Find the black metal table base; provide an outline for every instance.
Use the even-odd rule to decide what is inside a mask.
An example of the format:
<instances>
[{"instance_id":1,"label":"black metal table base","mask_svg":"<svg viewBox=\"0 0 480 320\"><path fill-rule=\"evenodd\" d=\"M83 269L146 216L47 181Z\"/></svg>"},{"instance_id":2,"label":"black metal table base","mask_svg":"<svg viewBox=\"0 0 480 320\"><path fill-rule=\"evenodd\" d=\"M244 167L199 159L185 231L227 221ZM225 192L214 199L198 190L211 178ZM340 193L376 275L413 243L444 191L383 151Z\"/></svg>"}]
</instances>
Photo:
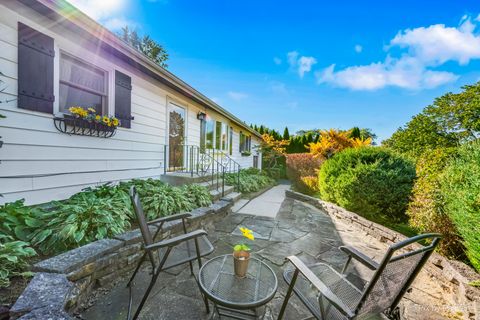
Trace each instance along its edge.
<instances>
[{"instance_id":1,"label":"black metal table base","mask_svg":"<svg viewBox=\"0 0 480 320\"><path fill-rule=\"evenodd\" d=\"M219 319L231 319L248 320L252 320L263 319L265 314L265 307L256 308L252 309L242 309L244 310L228 308L214 303L214 310L210 318L211 320L215 319L215 315L218 315ZM264 309L263 312L258 313L258 309Z\"/></svg>"}]
</instances>

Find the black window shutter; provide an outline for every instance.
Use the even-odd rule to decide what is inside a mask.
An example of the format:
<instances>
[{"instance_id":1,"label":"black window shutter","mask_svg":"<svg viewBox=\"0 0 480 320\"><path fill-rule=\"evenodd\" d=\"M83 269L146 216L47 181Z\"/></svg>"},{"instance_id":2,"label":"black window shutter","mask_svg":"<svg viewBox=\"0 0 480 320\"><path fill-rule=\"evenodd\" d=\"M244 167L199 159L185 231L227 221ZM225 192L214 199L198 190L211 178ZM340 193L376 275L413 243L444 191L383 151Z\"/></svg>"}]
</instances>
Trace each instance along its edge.
<instances>
[{"instance_id":1,"label":"black window shutter","mask_svg":"<svg viewBox=\"0 0 480 320\"><path fill-rule=\"evenodd\" d=\"M54 93L54 58L55 54L54 49L54 39L48 36L19 22L18 25L18 107L31 110L48 113L53 113Z\"/></svg>"},{"instance_id":2,"label":"black window shutter","mask_svg":"<svg viewBox=\"0 0 480 320\"><path fill-rule=\"evenodd\" d=\"M131 83L131 77L122 73L118 71L115 71L115 117L119 119L121 123L120 127L131 128L131 121L133 118L131 115L131 92L132 88Z\"/></svg>"}]
</instances>

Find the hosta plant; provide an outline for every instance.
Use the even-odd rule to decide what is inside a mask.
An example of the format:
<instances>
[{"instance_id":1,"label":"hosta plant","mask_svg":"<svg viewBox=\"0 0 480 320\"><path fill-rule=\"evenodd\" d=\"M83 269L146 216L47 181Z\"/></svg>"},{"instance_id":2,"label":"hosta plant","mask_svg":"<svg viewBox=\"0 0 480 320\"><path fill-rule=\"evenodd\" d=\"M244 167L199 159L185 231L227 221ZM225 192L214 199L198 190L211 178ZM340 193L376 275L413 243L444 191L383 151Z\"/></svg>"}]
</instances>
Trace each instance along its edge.
<instances>
[{"instance_id":1,"label":"hosta plant","mask_svg":"<svg viewBox=\"0 0 480 320\"><path fill-rule=\"evenodd\" d=\"M160 186L151 188L141 199L144 211L149 219L154 219L161 216L165 216L184 211L192 211L196 206L181 188L173 187L167 184Z\"/></svg>"},{"instance_id":2,"label":"hosta plant","mask_svg":"<svg viewBox=\"0 0 480 320\"><path fill-rule=\"evenodd\" d=\"M10 283L10 278L16 276L28 276L32 273L23 271L29 266L26 259L35 255L36 254L35 250L31 248L27 242L15 240L10 236L0 233L0 287L8 287Z\"/></svg>"},{"instance_id":3,"label":"hosta plant","mask_svg":"<svg viewBox=\"0 0 480 320\"><path fill-rule=\"evenodd\" d=\"M207 188L206 187L195 184L189 184L191 185L186 185L182 187L182 191L186 194L187 197L189 197L191 202L195 204L196 207L204 207L208 206L212 203L212 199L210 194Z\"/></svg>"},{"instance_id":4,"label":"hosta plant","mask_svg":"<svg viewBox=\"0 0 480 320\"><path fill-rule=\"evenodd\" d=\"M93 241L110 237L125 232L130 226L129 220L130 210L130 202L125 199L122 195L103 198L97 196L94 192L89 191L79 193L75 195L67 201L56 203L56 208L45 214L45 218L47 222L43 229L37 231L31 241L33 245L37 245L43 253L60 252L72 248L78 247Z\"/></svg>"},{"instance_id":5,"label":"hosta plant","mask_svg":"<svg viewBox=\"0 0 480 320\"><path fill-rule=\"evenodd\" d=\"M43 210L37 207L29 207L24 205L24 198L11 203L7 203L0 206L0 233L22 241L30 241L33 232L38 229L41 229L44 224Z\"/></svg>"}]
</instances>

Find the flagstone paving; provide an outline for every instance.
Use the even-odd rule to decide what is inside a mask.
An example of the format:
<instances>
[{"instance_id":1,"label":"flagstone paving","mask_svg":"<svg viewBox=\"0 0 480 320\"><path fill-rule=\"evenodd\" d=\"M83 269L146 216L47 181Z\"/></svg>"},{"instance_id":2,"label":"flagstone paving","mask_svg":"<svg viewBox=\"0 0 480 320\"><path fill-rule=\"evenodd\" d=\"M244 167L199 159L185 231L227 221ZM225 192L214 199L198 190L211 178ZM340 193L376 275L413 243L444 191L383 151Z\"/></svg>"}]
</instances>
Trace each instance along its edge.
<instances>
[{"instance_id":1,"label":"flagstone paving","mask_svg":"<svg viewBox=\"0 0 480 320\"><path fill-rule=\"evenodd\" d=\"M283 200L275 218L237 213L233 213L207 230L215 249L210 258L218 255L231 253L233 245L242 240L238 226L245 226L255 231L256 239L251 247L253 255L269 264L277 275L279 282L278 290L273 300L264 307L265 319L276 319L282 303L287 286L283 279L282 273L288 265L285 261L285 256L296 255L306 263L310 263L323 261L340 270L347 258L338 248L341 245L353 245L378 261L386 250L386 245L356 229L342 221L335 221L325 213L307 204L287 198ZM141 315L141 319L209 319L199 291L187 265L162 273ZM402 303L406 309L406 319L446 319L440 314L434 310L444 310L448 305L442 298L443 294L440 284L436 284L425 274L421 273L412 293L408 294ZM85 319L125 319L128 302L128 291L125 287L126 279L121 279L110 288L103 288L96 293L90 302L93 306L83 312L80 316ZM302 319L310 317L308 311L294 295L290 300L285 319ZM372 275L370 270L354 263L347 278L358 286L363 286ZM150 278L146 269L136 281L134 306L141 296Z\"/></svg>"}]
</instances>

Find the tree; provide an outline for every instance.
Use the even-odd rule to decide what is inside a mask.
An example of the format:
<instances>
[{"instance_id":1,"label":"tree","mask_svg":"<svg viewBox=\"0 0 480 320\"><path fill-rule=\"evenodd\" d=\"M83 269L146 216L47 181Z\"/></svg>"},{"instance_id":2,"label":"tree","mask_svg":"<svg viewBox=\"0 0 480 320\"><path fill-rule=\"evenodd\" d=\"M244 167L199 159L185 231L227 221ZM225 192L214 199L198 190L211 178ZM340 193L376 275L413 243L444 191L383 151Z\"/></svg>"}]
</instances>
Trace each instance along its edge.
<instances>
[{"instance_id":1,"label":"tree","mask_svg":"<svg viewBox=\"0 0 480 320\"><path fill-rule=\"evenodd\" d=\"M164 68L169 67L166 63L169 57L168 54L162 45L161 45L147 35L140 37L136 30L131 30L128 26L122 27L122 32L119 36L121 39L145 55L158 65Z\"/></svg>"},{"instance_id":2,"label":"tree","mask_svg":"<svg viewBox=\"0 0 480 320\"><path fill-rule=\"evenodd\" d=\"M317 143L312 140L308 142L308 149L313 155L321 157L323 159L327 159L331 157L335 154L345 149L350 148L355 148L367 146L371 146L371 138L364 140L360 138L356 138L351 136L351 131L343 131L332 129L328 130L320 131L320 137ZM308 139L309 134L305 136Z\"/></svg>"},{"instance_id":3,"label":"tree","mask_svg":"<svg viewBox=\"0 0 480 320\"><path fill-rule=\"evenodd\" d=\"M289 132L288 127L285 127L283 135L283 139L285 140L289 140L290 139L290 135Z\"/></svg>"},{"instance_id":4,"label":"tree","mask_svg":"<svg viewBox=\"0 0 480 320\"><path fill-rule=\"evenodd\" d=\"M412 118L412 120L404 127L399 129L388 139L382 142L383 145L413 158L417 158L423 153L428 150L445 147L455 147L459 142L455 134L455 133L448 132L437 122L432 119L428 114L420 113Z\"/></svg>"},{"instance_id":5,"label":"tree","mask_svg":"<svg viewBox=\"0 0 480 320\"><path fill-rule=\"evenodd\" d=\"M428 106L419 114L413 117L404 127L400 128L388 139L383 142L384 145L394 150L407 154L416 158L425 151L434 149L440 147L451 147L480 138L480 81L475 84L462 87L463 91L459 93L448 93L436 99L433 104Z\"/></svg>"}]
</instances>

